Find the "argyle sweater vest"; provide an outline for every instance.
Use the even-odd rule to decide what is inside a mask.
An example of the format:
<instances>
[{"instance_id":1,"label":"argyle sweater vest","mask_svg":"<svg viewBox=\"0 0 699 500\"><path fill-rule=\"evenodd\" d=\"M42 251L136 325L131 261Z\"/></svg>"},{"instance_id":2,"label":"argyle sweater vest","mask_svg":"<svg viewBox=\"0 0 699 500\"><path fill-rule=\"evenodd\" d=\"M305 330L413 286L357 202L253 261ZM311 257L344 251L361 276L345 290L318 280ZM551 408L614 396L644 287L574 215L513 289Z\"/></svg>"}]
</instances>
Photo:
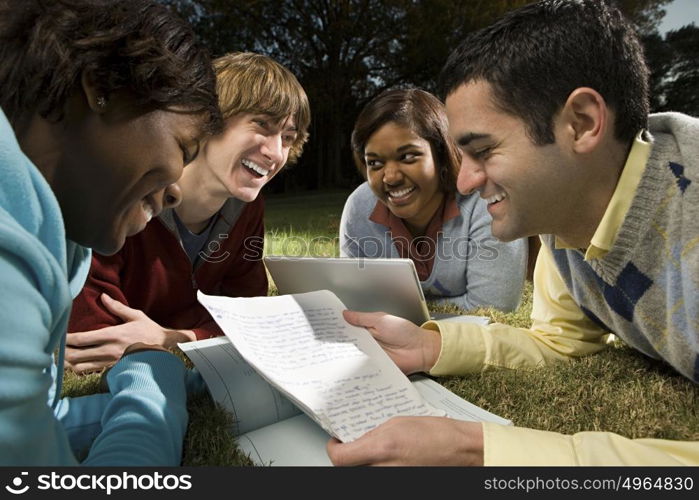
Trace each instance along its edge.
<instances>
[{"instance_id":1,"label":"argyle sweater vest","mask_svg":"<svg viewBox=\"0 0 699 500\"><path fill-rule=\"evenodd\" d=\"M650 115L650 134L653 145L651 154L631 205L609 253L602 258L585 262L582 251L554 248L554 235L542 236L543 243L552 251L557 268L575 301L589 318L648 356L666 361L682 374L695 382L699 382L699 119L675 113Z\"/></svg>"}]
</instances>

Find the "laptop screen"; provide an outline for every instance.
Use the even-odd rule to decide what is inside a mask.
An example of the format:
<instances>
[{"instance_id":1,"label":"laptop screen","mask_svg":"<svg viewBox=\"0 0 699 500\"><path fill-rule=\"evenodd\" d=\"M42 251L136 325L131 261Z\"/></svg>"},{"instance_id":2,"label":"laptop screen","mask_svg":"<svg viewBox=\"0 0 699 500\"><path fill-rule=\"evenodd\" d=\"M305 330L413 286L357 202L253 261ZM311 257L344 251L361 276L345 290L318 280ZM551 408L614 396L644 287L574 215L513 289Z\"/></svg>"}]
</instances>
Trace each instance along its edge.
<instances>
[{"instance_id":1,"label":"laptop screen","mask_svg":"<svg viewBox=\"0 0 699 500\"><path fill-rule=\"evenodd\" d=\"M366 312L381 311L408 319L418 325L430 319L427 306L413 262L409 259L379 259L266 256L263 260L280 295L302 293L323 289L329 290L335 293L348 309Z\"/></svg>"}]
</instances>

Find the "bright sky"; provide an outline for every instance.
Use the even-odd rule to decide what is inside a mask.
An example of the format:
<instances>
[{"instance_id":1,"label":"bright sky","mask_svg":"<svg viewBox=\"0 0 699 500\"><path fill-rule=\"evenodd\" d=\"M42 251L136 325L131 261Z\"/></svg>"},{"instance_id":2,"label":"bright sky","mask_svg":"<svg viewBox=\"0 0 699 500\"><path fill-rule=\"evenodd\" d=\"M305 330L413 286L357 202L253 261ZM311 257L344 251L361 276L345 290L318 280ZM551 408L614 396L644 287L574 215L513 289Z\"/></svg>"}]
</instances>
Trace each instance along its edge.
<instances>
[{"instance_id":1,"label":"bright sky","mask_svg":"<svg viewBox=\"0 0 699 500\"><path fill-rule=\"evenodd\" d=\"M666 12L659 26L659 32L664 35L667 31L677 29L692 22L699 27L699 0L675 0L663 8Z\"/></svg>"}]
</instances>

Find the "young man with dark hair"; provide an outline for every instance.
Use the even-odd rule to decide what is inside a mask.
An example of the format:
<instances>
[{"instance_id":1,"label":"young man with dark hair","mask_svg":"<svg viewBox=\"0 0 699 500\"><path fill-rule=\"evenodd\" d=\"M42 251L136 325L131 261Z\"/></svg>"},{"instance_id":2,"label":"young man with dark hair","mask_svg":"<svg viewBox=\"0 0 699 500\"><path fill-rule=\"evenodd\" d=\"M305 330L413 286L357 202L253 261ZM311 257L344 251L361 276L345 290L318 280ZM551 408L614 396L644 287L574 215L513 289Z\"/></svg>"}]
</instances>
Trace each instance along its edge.
<instances>
[{"instance_id":1,"label":"young man with dark hair","mask_svg":"<svg viewBox=\"0 0 699 500\"><path fill-rule=\"evenodd\" d=\"M532 325L528 330L499 324L485 326L428 322L421 329L400 319L382 314L345 313L349 322L367 327L406 374L425 370L433 375L460 374L496 368L533 369L544 364L600 351L611 332L647 356L664 361L690 380L699 381L699 120L677 113L648 115L648 73L639 41L619 11L598 0L545 0L513 11L491 26L472 34L453 52L441 74L451 133L463 153L457 187L462 194L476 189L487 202L494 236L505 241L540 234L542 244L535 269ZM392 420L352 443L329 442L329 455L335 464L524 465L666 465L699 464L699 443L651 439L629 439L609 432L583 432L571 435L486 423L466 423L444 418L404 418Z\"/></svg>"}]
</instances>

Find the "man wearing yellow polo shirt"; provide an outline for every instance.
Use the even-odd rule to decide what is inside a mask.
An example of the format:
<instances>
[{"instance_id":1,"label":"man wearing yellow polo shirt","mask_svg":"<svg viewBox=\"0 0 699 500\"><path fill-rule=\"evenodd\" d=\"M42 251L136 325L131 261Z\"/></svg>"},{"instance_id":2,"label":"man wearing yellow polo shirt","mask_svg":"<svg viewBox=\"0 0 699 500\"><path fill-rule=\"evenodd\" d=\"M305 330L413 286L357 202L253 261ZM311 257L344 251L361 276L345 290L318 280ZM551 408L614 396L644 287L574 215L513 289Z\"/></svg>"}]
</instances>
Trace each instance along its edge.
<instances>
[{"instance_id":1,"label":"man wearing yellow polo shirt","mask_svg":"<svg viewBox=\"0 0 699 500\"><path fill-rule=\"evenodd\" d=\"M675 112L648 116L648 72L637 36L619 12L597 0L543 0L510 13L494 24L469 36L450 56L441 76L451 133L464 154L457 185L462 194L476 190L488 203L493 235L505 241L538 234L542 243L535 268L532 325L528 330L494 323L486 327L461 323L429 322L420 328L392 315L346 312L348 322L368 328L405 373L425 371L435 375L453 375L498 368L529 369L558 360L595 353L603 348L611 332L651 358L662 359L693 382L699 382L699 120ZM328 442L328 453L334 464L532 465L699 465L699 442L628 438L608 432L583 432L571 435L486 423L461 422L445 418L394 418L352 443Z\"/></svg>"}]
</instances>

